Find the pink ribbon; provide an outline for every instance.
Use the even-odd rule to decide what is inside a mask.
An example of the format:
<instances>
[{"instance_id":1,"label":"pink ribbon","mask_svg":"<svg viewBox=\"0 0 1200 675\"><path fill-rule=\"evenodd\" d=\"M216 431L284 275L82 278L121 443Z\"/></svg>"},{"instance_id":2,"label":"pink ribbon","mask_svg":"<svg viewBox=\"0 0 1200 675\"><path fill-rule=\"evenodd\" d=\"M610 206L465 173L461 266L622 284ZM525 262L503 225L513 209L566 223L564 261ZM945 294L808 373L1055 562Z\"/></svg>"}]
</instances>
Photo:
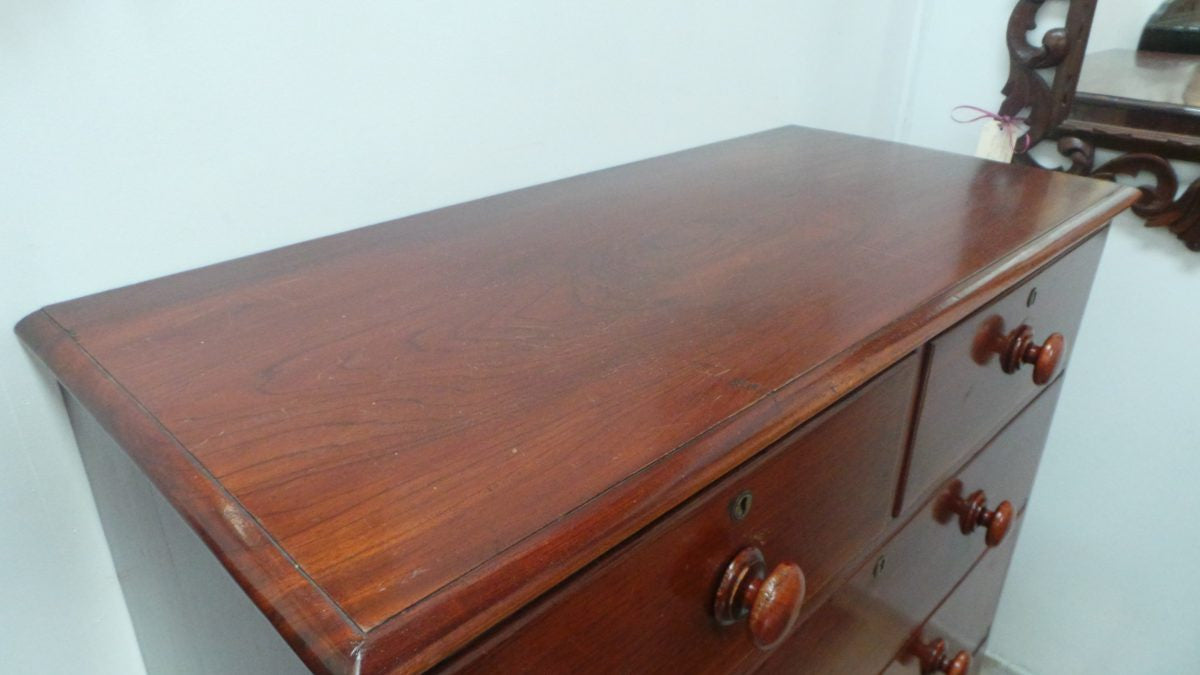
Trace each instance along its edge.
<instances>
[{"instance_id":1,"label":"pink ribbon","mask_svg":"<svg viewBox=\"0 0 1200 675\"><path fill-rule=\"evenodd\" d=\"M965 105L959 105L952 109L951 116L952 120L959 123L972 123L984 119L989 119L998 122L1006 132L1010 143L1015 149L1016 141L1014 135L1018 127L1028 127L1025 123L1026 118L999 114L975 106ZM969 110L980 114L970 119L959 119L953 114L961 109ZM1018 153L1025 153L1030 147L1030 136L1026 133L1022 132L1023 145L1020 150L1014 150Z\"/></svg>"}]
</instances>

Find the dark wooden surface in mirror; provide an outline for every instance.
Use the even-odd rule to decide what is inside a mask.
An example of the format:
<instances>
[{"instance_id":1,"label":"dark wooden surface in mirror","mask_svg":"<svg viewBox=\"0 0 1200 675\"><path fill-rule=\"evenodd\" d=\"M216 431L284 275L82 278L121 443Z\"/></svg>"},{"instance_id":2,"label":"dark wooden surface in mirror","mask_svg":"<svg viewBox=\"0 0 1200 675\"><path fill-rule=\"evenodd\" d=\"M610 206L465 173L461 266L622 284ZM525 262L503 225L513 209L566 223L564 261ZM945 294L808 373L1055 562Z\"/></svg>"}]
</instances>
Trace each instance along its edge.
<instances>
[{"instance_id":1,"label":"dark wooden surface in mirror","mask_svg":"<svg viewBox=\"0 0 1200 675\"><path fill-rule=\"evenodd\" d=\"M1200 160L1200 56L1120 49L1104 51L1088 55L1082 70L1074 103L1068 117L1057 131L1087 135L1093 139L1103 138L1099 145L1120 150L1152 151L1165 157L1188 160Z\"/></svg>"},{"instance_id":2,"label":"dark wooden surface in mirror","mask_svg":"<svg viewBox=\"0 0 1200 675\"><path fill-rule=\"evenodd\" d=\"M1147 22L1138 44L1138 49L1142 51L1188 54L1200 54L1200 0L1166 0L1154 13Z\"/></svg>"}]
</instances>

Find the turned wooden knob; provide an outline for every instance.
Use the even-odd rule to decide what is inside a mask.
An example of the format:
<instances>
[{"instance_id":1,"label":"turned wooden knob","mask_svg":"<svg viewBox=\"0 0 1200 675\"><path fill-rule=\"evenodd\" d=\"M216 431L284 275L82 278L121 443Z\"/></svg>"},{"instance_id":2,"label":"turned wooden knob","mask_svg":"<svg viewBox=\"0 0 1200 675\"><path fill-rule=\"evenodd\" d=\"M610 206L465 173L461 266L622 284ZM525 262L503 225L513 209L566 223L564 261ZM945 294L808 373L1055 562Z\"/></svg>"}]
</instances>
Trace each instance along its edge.
<instances>
[{"instance_id":1,"label":"turned wooden knob","mask_svg":"<svg viewBox=\"0 0 1200 675\"><path fill-rule=\"evenodd\" d=\"M789 634L799 616L806 590L805 577L800 567L793 563L781 563L766 577L763 554L755 547L748 547L739 552L725 568L714 601L714 616L721 625L732 624L748 616L748 625L754 644L761 650L770 650Z\"/></svg>"},{"instance_id":2,"label":"turned wooden knob","mask_svg":"<svg viewBox=\"0 0 1200 675\"><path fill-rule=\"evenodd\" d=\"M949 507L958 514L961 529L964 534L970 534L978 527L986 527L985 541L989 547L997 546L1005 537L1010 527L1013 516L1013 506L1008 500L1003 501L994 509L988 510L986 494L980 489L965 498L953 496Z\"/></svg>"},{"instance_id":3,"label":"turned wooden knob","mask_svg":"<svg viewBox=\"0 0 1200 675\"><path fill-rule=\"evenodd\" d=\"M911 647L911 652L918 660L923 674L936 673L942 673L946 675L966 675L970 669L971 657L967 651L961 650L952 657L947 653L947 646L945 641L939 638L927 643L918 640L914 640Z\"/></svg>"},{"instance_id":4,"label":"turned wooden knob","mask_svg":"<svg viewBox=\"0 0 1200 675\"><path fill-rule=\"evenodd\" d=\"M1024 363L1034 365L1033 382L1038 385L1045 385L1050 381L1060 361L1064 348L1064 337L1058 333L1053 333L1040 345L1035 344L1032 327L1023 324L1001 339L997 349L1000 354L1000 365L1005 373L1016 373Z\"/></svg>"}]
</instances>

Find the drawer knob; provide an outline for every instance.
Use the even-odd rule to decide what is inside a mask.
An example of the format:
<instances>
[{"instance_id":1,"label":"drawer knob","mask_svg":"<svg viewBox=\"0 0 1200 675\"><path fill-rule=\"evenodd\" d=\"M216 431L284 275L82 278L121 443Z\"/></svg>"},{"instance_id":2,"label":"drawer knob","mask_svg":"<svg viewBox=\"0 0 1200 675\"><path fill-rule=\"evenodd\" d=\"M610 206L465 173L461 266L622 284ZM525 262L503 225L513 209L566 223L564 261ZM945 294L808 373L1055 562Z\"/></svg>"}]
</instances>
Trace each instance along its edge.
<instances>
[{"instance_id":1,"label":"drawer knob","mask_svg":"<svg viewBox=\"0 0 1200 675\"><path fill-rule=\"evenodd\" d=\"M1030 326L1022 324L1003 339L999 350L1001 367L1005 373L1016 373L1024 363L1034 365L1033 382L1039 386L1049 383L1061 359L1064 348L1064 337L1058 333L1052 333L1041 345L1035 344L1033 331Z\"/></svg>"},{"instance_id":2,"label":"drawer knob","mask_svg":"<svg viewBox=\"0 0 1200 675\"><path fill-rule=\"evenodd\" d=\"M965 534L970 534L978 527L986 527L985 541L989 547L997 546L1002 542L1010 527L1013 515L1013 508L1011 502L1004 500L992 510L987 509L987 498L984 490L978 490L965 498L952 495L950 507L953 512L958 514L961 530Z\"/></svg>"},{"instance_id":3,"label":"drawer knob","mask_svg":"<svg viewBox=\"0 0 1200 675\"><path fill-rule=\"evenodd\" d=\"M730 625L748 616L749 629L755 645L762 650L770 650L787 636L796 623L806 592L805 577L800 567L793 563L779 563L767 577L764 558L760 550L754 547L747 547L739 552L724 570L714 601L714 616L720 625Z\"/></svg>"},{"instance_id":4,"label":"drawer knob","mask_svg":"<svg viewBox=\"0 0 1200 675\"><path fill-rule=\"evenodd\" d=\"M939 638L927 643L915 639L912 644L911 652L918 660L923 674L940 673L947 675L966 675L970 669L971 657L967 651L961 650L952 657L947 653L947 645L945 641Z\"/></svg>"}]
</instances>

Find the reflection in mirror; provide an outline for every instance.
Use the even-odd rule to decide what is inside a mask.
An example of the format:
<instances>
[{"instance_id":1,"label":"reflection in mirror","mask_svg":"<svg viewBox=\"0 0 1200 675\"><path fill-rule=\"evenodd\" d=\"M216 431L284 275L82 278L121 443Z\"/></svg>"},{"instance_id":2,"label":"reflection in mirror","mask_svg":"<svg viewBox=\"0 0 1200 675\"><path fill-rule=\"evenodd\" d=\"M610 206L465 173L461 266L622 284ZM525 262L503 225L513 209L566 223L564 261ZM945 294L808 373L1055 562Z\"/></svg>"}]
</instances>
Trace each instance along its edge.
<instances>
[{"instance_id":1,"label":"reflection in mirror","mask_svg":"<svg viewBox=\"0 0 1200 675\"><path fill-rule=\"evenodd\" d=\"M1149 226L1162 228L1177 236L1191 250L1200 252L1200 180L1179 193L1179 180L1171 160L1200 161L1200 0L1171 0L1162 5L1149 20L1140 40L1143 49L1117 49L1085 54L1096 0L1069 0L1065 26L1045 33L1056 36L1039 49L1026 41L1045 0L1017 0L1006 34L1010 58L1010 72L1001 113L1012 115L1026 109L1033 145L1045 139L1055 141L1058 152L1070 161L1069 172L1112 180L1120 176L1136 178L1144 196L1132 209ZM1125 153L1097 166L1094 158L1098 147ZM1027 153L1018 156L1020 161L1035 163ZM1149 51L1147 47L1169 48L1174 51Z\"/></svg>"},{"instance_id":2,"label":"reflection in mirror","mask_svg":"<svg viewBox=\"0 0 1200 675\"><path fill-rule=\"evenodd\" d=\"M1138 47L1139 51L1161 52L1200 55L1200 0L1168 0L1151 16L1142 34Z\"/></svg>"}]
</instances>

